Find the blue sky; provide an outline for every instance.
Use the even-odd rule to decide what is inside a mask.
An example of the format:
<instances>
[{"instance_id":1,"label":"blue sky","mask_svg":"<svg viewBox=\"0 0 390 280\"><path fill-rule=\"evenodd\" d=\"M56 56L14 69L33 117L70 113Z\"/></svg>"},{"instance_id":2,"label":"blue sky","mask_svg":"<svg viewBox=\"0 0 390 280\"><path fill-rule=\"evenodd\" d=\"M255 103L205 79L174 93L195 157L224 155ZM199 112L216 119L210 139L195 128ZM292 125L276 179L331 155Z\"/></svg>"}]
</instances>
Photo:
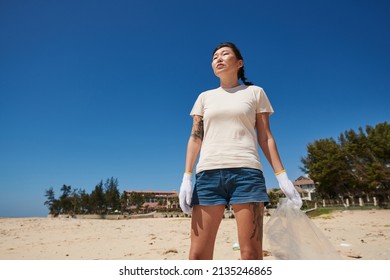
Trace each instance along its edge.
<instances>
[{"instance_id":1,"label":"blue sky","mask_svg":"<svg viewBox=\"0 0 390 280\"><path fill-rule=\"evenodd\" d=\"M119 178L119 190L178 190L182 179L186 146L192 123L189 113L198 93L220 85L210 66L213 48L220 42L232 41L240 48L245 60L246 77L264 88L275 110L271 118L271 126L284 164L292 181L302 175L300 158L305 156L307 144L317 139L335 137L348 129L389 121L390 50L390 5L388 1L286 1L172 1L144 0L122 1L0 1L0 216L46 216L44 191L52 186L58 197L62 184L91 191L100 180L110 177ZM261 153L268 188L278 187L273 172Z\"/></svg>"}]
</instances>

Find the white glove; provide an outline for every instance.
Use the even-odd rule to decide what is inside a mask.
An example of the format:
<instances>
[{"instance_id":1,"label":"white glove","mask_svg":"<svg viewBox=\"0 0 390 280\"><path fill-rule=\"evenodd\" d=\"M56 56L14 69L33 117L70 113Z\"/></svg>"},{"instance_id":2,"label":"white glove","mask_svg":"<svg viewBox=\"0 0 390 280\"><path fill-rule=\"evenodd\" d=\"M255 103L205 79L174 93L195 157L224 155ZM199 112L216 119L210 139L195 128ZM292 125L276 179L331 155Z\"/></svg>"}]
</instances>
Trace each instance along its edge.
<instances>
[{"instance_id":1,"label":"white glove","mask_svg":"<svg viewBox=\"0 0 390 280\"><path fill-rule=\"evenodd\" d=\"M281 189L286 196L288 200L287 202L293 204L294 208L299 209L301 208L302 204L302 200L298 192L291 181L289 180L286 172L283 172L283 173L276 175L279 185Z\"/></svg>"},{"instance_id":2,"label":"white glove","mask_svg":"<svg viewBox=\"0 0 390 280\"><path fill-rule=\"evenodd\" d=\"M179 203L181 208L184 213L191 213L191 209L192 189L192 175L190 174L184 173L183 178L180 189L179 198Z\"/></svg>"}]
</instances>

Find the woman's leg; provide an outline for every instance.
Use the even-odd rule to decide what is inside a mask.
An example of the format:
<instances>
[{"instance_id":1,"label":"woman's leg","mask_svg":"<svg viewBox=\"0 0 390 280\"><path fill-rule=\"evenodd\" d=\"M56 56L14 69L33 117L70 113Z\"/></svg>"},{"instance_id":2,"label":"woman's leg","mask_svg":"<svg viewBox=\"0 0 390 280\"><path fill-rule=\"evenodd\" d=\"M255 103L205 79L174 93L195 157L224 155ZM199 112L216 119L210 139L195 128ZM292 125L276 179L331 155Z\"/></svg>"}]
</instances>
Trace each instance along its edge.
<instances>
[{"instance_id":1,"label":"woman's leg","mask_svg":"<svg viewBox=\"0 0 390 280\"><path fill-rule=\"evenodd\" d=\"M259 260L263 259L262 243L263 235L263 226L264 202L257 202L255 203L250 203L236 204L232 205L234 212L236 220L238 232L238 236L240 247L241 259L246 260Z\"/></svg>"},{"instance_id":2,"label":"woman's leg","mask_svg":"<svg viewBox=\"0 0 390 280\"><path fill-rule=\"evenodd\" d=\"M189 260L204 260L213 258L214 246L217 233L218 229L224 213L225 205L207 206L194 205L192 211L191 236L191 246L189 256Z\"/></svg>"}]
</instances>

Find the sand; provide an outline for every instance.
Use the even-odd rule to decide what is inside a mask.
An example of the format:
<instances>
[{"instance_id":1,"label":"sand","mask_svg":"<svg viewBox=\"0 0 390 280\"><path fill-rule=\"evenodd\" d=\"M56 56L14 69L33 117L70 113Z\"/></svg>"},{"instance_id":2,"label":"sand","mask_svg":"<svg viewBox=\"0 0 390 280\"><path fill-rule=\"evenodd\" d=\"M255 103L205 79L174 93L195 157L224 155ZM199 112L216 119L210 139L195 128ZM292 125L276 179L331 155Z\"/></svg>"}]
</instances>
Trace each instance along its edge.
<instances>
[{"instance_id":1,"label":"sand","mask_svg":"<svg viewBox=\"0 0 390 280\"><path fill-rule=\"evenodd\" d=\"M159 218L116 220L82 219L67 218L0 218L0 259L5 260L184 260L188 258L190 222L190 218ZM378 210L357 210L335 211L330 214L312 219L313 223L323 232L344 259L383 260L390 260L390 210ZM217 237L214 258L218 260L235 260L240 259L240 252L232 249L233 243L237 242L236 224L234 219L223 219ZM264 258L273 260L273 255ZM270 217L265 217L265 224ZM265 242L264 250L268 249Z\"/></svg>"}]
</instances>

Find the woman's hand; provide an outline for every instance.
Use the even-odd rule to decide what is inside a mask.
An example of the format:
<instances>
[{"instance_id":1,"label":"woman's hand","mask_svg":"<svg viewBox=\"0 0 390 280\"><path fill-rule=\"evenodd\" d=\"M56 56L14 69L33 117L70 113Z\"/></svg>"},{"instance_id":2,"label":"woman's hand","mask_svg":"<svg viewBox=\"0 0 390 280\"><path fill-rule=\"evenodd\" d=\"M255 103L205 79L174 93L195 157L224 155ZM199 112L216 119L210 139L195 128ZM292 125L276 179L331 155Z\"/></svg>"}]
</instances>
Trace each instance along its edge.
<instances>
[{"instance_id":1,"label":"woman's hand","mask_svg":"<svg viewBox=\"0 0 390 280\"><path fill-rule=\"evenodd\" d=\"M285 171L281 173L277 175L276 175L279 185L283 192L286 196L288 200L288 203L292 203L295 209L300 209L302 205L302 200L298 192L295 187L289 179L286 172Z\"/></svg>"},{"instance_id":2,"label":"woman's hand","mask_svg":"<svg viewBox=\"0 0 390 280\"><path fill-rule=\"evenodd\" d=\"M180 189L179 198L179 203L181 208L184 213L191 213L191 209L192 189L192 174L184 173L183 178Z\"/></svg>"}]
</instances>

